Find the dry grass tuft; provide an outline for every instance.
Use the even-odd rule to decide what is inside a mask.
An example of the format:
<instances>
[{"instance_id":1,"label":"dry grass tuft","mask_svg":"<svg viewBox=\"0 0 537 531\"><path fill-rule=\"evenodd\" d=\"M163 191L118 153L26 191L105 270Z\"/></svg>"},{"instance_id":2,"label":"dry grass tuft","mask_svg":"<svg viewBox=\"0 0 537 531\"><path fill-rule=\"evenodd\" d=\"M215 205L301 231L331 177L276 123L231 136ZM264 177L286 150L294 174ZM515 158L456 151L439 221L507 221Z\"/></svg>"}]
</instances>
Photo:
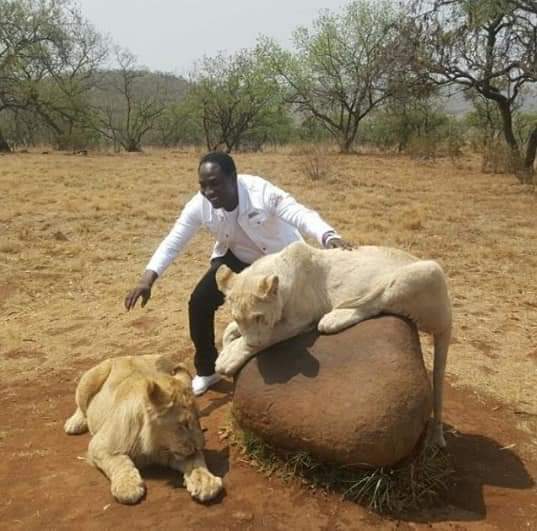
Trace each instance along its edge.
<instances>
[{"instance_id":1,"label":"dry grass tuft","mask_svg":"<svg viewBox=\"0 0 537 531\"><path fill-rule=\"evenodd\" d=\"M302 158L303 166L305 174L311 181L321 181L326 180L330 172L330 164L328 159L329 153L329 148L324 144L303 144L298 151L298 153Z\"/></svg>"}]
</instances>

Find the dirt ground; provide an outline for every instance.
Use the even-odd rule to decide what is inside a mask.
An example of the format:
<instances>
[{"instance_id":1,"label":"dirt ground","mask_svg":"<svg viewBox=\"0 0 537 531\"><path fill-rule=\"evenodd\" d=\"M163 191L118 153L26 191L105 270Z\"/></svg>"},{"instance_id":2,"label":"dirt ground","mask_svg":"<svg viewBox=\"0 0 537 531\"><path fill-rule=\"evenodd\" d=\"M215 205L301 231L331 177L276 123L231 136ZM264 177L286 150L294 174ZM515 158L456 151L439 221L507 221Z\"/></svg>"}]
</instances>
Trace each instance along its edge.
<instances>
[{"instance_id":1,"label":"dirt ground","mask_svg":"<svg viewBox=\"0 0 537 531\"><path fill-rule=\"evenodd\" d=\"M537 195L510 176L480 174L478 160L415 162L401 157L328 155L328 178L314 182L305 175L303 155L291 152L236 155L240 172L264 175L316 209L347 238L359 244L370 243L401 247L421 257L439 259L449 277L455 315L455 331L450 352L446 406L449 451L455 468L455 484L437 507L396 520L381 517L336 495L313 491L299 483L266 477L242 461L240 454L218 435L226 421L232 398L232 384L226 381L200 399L210 469L225 477L226 495L209 506L193 503L172 471L147 470L148 495L137 507L123 507L112 500L106 479L82 460L89 436L69 437L62 432L63 421L72 411L76 382L81 372L104 358L116 355L178 351L191 363L186 310L189 293L206 268L212 240L205 233L197 236L156 285L149 306L126 313L121 304L127 290L135 284L153 250L174 221L183 203L196 191L196 152L151 151L137 155L91 154L87 157L55 153L28 153L0 157L0 375L0 492L0 529L118 529L151 527L158 529L408 529L432 527L440 529L537 529L537 495L534 482L537 462ZM229 315L224 308L217 317L218 332L222 330ZM430 365L431 340L423 336L426 363Z\"/></svg>"}]
</instances>

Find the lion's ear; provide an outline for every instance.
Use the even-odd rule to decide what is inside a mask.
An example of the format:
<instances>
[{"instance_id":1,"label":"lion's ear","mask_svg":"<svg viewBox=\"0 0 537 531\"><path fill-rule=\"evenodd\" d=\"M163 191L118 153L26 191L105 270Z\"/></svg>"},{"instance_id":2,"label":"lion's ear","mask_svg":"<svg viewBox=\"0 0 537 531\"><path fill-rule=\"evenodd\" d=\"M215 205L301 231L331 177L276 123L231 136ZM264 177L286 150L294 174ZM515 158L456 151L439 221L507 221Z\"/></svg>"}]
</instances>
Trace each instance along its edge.
<instances>
[{"instance_id":1,"label":"lion's ear","mask_svg":"<svg viewBox=\"0 0 537 531\"><path fill-rule=\"evenodd\" d=\"M192 376L189 370L184 363L181 362L176 364L173 368L173 370L172 374L175 375L182 374L186 374L192 380Z\"/></svg>"},{"instance_id":2,"label":"lion's ear","mask_svg":"<svg viewBox=\"0 0 537 531\"><path fill-rule=\"evenodd\" d=\"M230 268L223 264L216 272L216 282L218 287L220 291L226 295L231 291L236 275Z\"/></svg>"},{"instance_id":3,"label":"lion's ear","mask_svg":"<svg viewBox=\"0 0 537 531\"><path fill-rule=\"evenodd\" d=\"M279 285L279 277L276 275L269 275L262 277L258 285L258 295L261 297L267 297L274 296L278 293Z\"/></svg>"},{"instance_id":4,"label":"lion's ear","mask_svg":"<svg viewBox=\"0 0 537 531\"><path fill-rule=\"evenodd\" d=\"M154 405L162 407L167 406L172 402L173 398L166 390L161 387L158 382L150 379L147 383L147 391L149 398Z\"/></svg>"},{"instance_id":5,"label":"lion's ear","mask_svg":"<svg viewBox=\"0 0 537 531\"><path fill-rule=\"evenodd\" d=\"M192 380L192 376L190 372L184 364L180 363L174 367L173 371L173 375L176 380L182 383L185 388L191 389Z\"/></svg>"}]
</instances>

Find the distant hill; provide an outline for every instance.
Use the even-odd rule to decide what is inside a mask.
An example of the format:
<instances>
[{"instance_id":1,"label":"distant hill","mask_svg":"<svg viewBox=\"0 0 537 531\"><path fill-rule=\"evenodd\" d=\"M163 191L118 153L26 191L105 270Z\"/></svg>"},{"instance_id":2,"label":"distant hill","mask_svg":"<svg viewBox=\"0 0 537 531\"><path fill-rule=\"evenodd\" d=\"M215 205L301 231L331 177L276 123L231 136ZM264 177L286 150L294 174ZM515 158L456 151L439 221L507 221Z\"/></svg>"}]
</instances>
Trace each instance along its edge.
<instances>
[{"instance_id":1,"label":"distant hill","mask_svg":"<svg viewBox=\"0 0 537 531\"><path fill-rule=\"evenodd\" d=\"M473 110L472 102L465 96L468 92L467 90L463 90L459 87L452 86L454 87L446 87L442 89L442 94L439 98L445 112L455 116L461 116ZM537 89L532 89L534 90L525 95L522 106L522 110L526 112L537 112Z\"/></svg>"}]
</instances>

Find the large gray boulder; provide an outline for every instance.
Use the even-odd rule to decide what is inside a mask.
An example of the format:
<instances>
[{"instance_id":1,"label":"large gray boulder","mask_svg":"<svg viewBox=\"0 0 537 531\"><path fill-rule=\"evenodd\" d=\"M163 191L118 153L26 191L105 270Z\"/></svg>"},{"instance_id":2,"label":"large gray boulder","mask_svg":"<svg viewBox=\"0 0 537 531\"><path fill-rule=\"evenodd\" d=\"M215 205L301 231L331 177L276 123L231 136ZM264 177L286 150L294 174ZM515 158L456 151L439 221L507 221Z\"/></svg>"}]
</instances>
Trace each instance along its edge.
<instances>
[{"instance_id":1,"label":"large gray boulder","mask_svg":"<svg viewBox=\"0 0 537 531\"><path fill-rule=\"evenodd\" d=\"M232 412L242 428L253 432L272 445L286 449L307 451L321 461L346 465L391 466L410 455L424 432L431 410L431 390L423 360L417 331L412 323L394 316L384 316L363 322L335 335L321 335L311 332L272 346L248 362L236 377Z\"/></svg>"}]
</instances>

